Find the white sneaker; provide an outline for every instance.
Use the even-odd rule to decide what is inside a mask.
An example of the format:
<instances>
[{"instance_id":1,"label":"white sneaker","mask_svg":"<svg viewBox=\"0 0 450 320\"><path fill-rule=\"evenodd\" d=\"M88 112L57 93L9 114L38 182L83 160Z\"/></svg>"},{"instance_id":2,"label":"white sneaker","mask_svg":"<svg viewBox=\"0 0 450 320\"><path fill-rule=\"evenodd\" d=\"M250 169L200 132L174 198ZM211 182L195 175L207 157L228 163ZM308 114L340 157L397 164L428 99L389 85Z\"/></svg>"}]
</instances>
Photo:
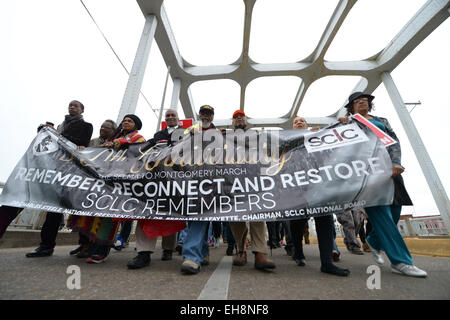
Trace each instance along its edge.
<instances>
[{"instance_id":1,"label":"white sneaker","mask_svg":"<svg viewBox=\"0 0 450 320\"><path fill-rule=\"evenodd\" d=\"M376 263L380 264L378 265L382 265L384 264L384 260L382 256L380 251L375 249L367 242L371 250L371 253Z\"/></svg>"},{"instance_id":2,"label":"white sneaker","mask_svg":"<svg viewBox=\"0 0 450 320\"><path fill-rule=\"evenodd\" d=\"M413 265L409 265L402 263L400 263L395 265L391 265L391 268L392 272L402 274L409 276L418 277L427 277L427 272L423 270L422 270L417 267Z\"/></svg>"}]
</instances>

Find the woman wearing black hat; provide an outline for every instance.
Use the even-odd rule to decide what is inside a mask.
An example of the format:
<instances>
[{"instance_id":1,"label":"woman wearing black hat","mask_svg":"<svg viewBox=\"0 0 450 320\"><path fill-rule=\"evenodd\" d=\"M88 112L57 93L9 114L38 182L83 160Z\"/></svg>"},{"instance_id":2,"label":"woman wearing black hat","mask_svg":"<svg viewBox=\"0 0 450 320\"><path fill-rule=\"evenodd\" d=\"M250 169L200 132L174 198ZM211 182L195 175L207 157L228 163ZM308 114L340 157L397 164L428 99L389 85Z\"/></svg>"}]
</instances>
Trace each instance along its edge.
<instances>
[{"instance_id":1,"label":"woman wearing black hat","mask_svg":"<svg viewBox=\"0 0 450 320\"><path fill-rule=\"evenodd\" d=\"M348 115L359 113L373 124L397 141L397 143L388 147L387 150L391 158L393 167L393 172L392 177L394 181L394 197L393 204L380 206L366 207L365 210L372 225L372 230L366 240L372 250L373 257L377 263L381 264L385 263L379 251L384 250L391 263L391 269L393 272L416 277L426 277L427 273L413 265L412 257L397 227L401 212L402 205L412 205L412 202L405 188L401 174L405 170L401 163L401 151L399 141L395 133L392 129L387 119L379 117L369 114L373 107L372 101L375 97L371 95L360 92L356 92L349 96L349 101L346 107ZM338 119L346 124L347 117Z\"/></svg>"},{"instance_id":2,"label":"woman wearing black hat","mask_svg":"<svg viewBox=\"0 0 450 320\"><path fill-rule=\"evenodd\" d=\"M123 120L119 126L114 134L111 142L104 143L106 147L121 147L122 145L135 143L146 142L145 138L137 132L142 128L142 123L140 119L136 115L132 114L128 114L124 116Z\"/></svg>"},{"instance_id":3,"label":"woman wearing black hat","mask_svg":"<svg viewBox=\"0 0 450 320\"><path fill-rule=\"evenodd\" d=\"M144 137L137 132L142 128L142 122L135 114L129 114L124 116L123 120L113 135L112 141L108 141L103 145L106 147L120 147L129 144L144 142L146 141ZM86 261L88 263L100 263L105 261L114 242L120 221L116 219L108 218L98 218L104 227L101 230L103 235L107 235L107 241L102 242L96 241L90 256ZM124 221L124 223L132 223L132 221Z\"/></svg>"}]
</instances>

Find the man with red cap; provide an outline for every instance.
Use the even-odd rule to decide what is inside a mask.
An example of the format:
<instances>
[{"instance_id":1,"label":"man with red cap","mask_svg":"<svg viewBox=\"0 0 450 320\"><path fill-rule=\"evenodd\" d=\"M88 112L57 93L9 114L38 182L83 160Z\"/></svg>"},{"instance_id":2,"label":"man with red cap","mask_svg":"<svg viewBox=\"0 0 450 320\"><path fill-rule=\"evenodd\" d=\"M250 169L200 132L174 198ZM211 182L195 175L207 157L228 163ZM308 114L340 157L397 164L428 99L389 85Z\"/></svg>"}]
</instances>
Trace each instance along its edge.
<instances>
[{"instance_id":1,"label":"man with red cap","mask_svg":"<svg viewBox=\"0 0 450 320\"><path fill-rule=\"evenodd\" d=\"M249 222L250 230L252 252L255 254L255 263L254 265L256 269L261 270L273 269L277 266L267 257L268 252L266 232L266 223L262 221L258 222ZM245 246L248 230L246 222L230 222L230 227L236 242L238 253L233 259L233 265L238 266L244 266L247 262L247 255L245 250ZM232 123L234 130L240 129L246 131L248 128L247 118L243 110L236 110L233 114Z\"/></svg>"}]
</instances>

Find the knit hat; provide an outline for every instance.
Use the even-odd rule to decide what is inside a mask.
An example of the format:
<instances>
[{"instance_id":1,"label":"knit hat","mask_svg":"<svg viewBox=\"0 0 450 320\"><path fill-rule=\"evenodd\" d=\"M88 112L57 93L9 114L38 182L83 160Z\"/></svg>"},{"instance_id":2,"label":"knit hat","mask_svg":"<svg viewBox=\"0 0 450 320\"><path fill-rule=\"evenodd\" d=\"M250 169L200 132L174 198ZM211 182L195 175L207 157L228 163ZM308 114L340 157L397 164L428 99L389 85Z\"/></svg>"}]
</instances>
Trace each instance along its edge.
<instances>
[{"instance_id":1,"label":"knit hat","mask_svg":"<svg viewBox=\"0 0 450 320\"><path fill-rule=\"evenodd\" d=\"M140 130L142 127L142 122L139 117L133 114L129 114L125 115L123 119L125 119L127 117L133 120L135 124L135 128L136 130ZM123 120L122 121L123 123Z\"/></svg>"}]
</instances>

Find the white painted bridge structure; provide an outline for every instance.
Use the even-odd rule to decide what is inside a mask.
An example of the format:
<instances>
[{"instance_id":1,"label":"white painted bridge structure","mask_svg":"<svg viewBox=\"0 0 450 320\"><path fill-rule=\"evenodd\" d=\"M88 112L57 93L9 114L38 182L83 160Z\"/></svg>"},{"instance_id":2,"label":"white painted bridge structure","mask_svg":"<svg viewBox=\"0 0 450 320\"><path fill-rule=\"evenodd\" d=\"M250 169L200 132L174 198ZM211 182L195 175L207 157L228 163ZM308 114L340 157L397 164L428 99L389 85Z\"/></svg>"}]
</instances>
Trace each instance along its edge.
<instances>
[{"instance_id":1,"label":"white painted bridge structure","mask_svg":"<svg viewBox=\"0 0 450 320\"><path fill-rule=\"evenodd\" d=\"M257 0L244 0L245 12L242 49L239 58L233 63L226 65L198 66L187 62L177 45L176 36L173 32L162 0L136 0L145 18L145 23L117 120L120 121L124 115L135 111L153 40L157 43L168 69L168 74L173 82L171 108L177 109L179 101L187 118L198 119L190 91L190 87L193 83L210 80L227 79L235 81L240 87L240 109L245 111L246 91L248 84L255 79L262 77L293 76L302 79L289 112L280 117L270 118L247 117L250 127L280 127L286 129L292 128L293 120L301 108L306 93L314 81L327 76L360 76L360 81L349 94L360 91L371 94L381 83L385 86L422 169L437 206L448 230L450 230L450 203L447 195L429 155L391 75L392 71L429 35L450 16L450 0L429 0L417 12L381 51L366 59L355 61L328 61L324 59L326 53L337 33L358 0L343 0L339 1L326 26L314 50L303 60L292 63L255 63L249 54L249 48L253 10ZM321 117L305 117L310 125L328 125L346 113L344 100L341 107L331 114L325 114ZM231 127L231 119L215 119L214 123L219 127ZM161 121L162 106L159 115Z\"/></svg>"}]
</instances>

